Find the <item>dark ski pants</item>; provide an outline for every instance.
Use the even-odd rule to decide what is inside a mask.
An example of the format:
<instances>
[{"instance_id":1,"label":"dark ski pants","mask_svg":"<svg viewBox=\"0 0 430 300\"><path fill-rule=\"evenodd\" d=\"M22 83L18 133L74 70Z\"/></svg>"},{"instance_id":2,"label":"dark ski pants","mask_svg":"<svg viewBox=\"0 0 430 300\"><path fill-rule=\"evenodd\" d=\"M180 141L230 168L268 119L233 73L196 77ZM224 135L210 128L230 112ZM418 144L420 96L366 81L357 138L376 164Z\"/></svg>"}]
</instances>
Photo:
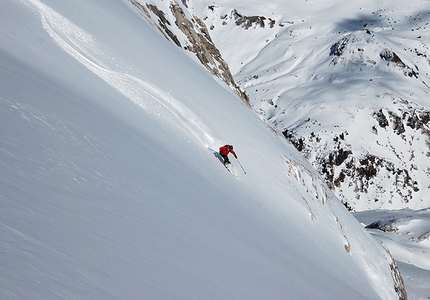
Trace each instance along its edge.
<instances>
[{"instance_id":1,"label":"dark ski pants","mask_svg":"<svg viewBox=\"0 0 430 300\"><path fill-rule=\"evenodd\" d=\"M224 164L226 165L227 164L231 164L230 160L229 160L228 156L226 156L220 155L222 156L224 160Z\"/></svg>"}]
</instances>

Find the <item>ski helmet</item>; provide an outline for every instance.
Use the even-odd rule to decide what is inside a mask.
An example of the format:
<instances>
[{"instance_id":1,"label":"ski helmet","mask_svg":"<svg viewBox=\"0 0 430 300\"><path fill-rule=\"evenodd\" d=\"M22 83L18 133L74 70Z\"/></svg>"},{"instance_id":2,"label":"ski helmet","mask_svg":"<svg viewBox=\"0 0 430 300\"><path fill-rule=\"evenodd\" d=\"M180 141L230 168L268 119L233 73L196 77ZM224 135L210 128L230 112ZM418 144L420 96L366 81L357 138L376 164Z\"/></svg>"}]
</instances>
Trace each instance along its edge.
<instances>
[{"instance_id":1,"label":"ski helmet","mask_svg":"<svg viewBox=\"0 0 430 300\"><path fill-rule=\"evenodd\" d=\"M229 148L230 149L232 150L233 149L233 145L230 145Z\"/></svg>"}]
</instances>

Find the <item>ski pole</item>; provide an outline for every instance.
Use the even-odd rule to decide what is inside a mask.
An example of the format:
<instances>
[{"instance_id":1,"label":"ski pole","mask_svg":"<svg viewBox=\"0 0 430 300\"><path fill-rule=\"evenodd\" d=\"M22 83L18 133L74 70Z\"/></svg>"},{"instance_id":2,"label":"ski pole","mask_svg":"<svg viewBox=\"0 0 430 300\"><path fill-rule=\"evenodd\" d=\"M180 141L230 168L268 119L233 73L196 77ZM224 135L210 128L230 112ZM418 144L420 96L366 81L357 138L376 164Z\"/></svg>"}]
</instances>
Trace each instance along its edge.
<instances>
[{"instance_id":1,"label":"ski pole","mask_svg":"<svg viewBox=\"0 0 430 300\"><path fill-rule=\"evenodd\" d=\"M236 159L238 162L244 173L245 175L246 173L246 172L242 165L236 156Z\"/></svg>"}]
</instances>

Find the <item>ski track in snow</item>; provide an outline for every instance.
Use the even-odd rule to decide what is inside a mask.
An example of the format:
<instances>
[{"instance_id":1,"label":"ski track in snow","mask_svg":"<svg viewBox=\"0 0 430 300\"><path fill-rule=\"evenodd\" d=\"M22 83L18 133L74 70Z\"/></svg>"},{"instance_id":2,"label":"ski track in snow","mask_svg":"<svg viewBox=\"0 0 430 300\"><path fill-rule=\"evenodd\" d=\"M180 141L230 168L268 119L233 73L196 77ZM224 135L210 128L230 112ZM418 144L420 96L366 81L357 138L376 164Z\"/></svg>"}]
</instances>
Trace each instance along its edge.
<instances>
[{"instance_id":1,"label":"ski track in snow","mask_svg":"<svg viewBox=\"0 0 430 300\"><path fill-rule=\"evenodd\" d=\"M46 31L59 46L83 65L148 113L160 121L173 123L175 128L184 128L196 138L201 144L207 148L211 145L219 145L223 142L219 139L215 139L211 131L194 113L178 100L173 97L156 86L139 78L126 73L116 71L109 67L108 62L112 56L100 49L108 49L102 45L91 35L45 4L37 0L21 0L26 5L35 7L40 14L43 27ZM173 119L163 114L166 111L175 117ZM148 98L149 98L155 101L149 101ZM181 126L177 126L178 121Z\"/></svg>"}]
</instances>

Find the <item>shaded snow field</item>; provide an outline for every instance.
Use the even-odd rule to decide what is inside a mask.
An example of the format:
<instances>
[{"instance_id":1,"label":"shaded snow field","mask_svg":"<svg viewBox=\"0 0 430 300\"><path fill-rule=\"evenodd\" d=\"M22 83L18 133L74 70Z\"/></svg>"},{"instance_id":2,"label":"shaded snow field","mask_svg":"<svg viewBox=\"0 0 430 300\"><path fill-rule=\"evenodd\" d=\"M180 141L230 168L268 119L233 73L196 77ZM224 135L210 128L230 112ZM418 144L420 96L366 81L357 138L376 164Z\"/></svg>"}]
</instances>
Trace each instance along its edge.
<instances>
[{"instance_id":1,"label":"shaded snow field","mask_svg":"<svg viewBox=\"0 0 430 300\"><path fill-rule=\"evenodd\" d=\"M428 299L430 296L430 209L425 209L416 211L407 209L402 210L390 210L366 211L354 213L358 221L369 230L371 234L388 248L398 264L408 292L409 299Z\"/></svg>"}]
</instances>

